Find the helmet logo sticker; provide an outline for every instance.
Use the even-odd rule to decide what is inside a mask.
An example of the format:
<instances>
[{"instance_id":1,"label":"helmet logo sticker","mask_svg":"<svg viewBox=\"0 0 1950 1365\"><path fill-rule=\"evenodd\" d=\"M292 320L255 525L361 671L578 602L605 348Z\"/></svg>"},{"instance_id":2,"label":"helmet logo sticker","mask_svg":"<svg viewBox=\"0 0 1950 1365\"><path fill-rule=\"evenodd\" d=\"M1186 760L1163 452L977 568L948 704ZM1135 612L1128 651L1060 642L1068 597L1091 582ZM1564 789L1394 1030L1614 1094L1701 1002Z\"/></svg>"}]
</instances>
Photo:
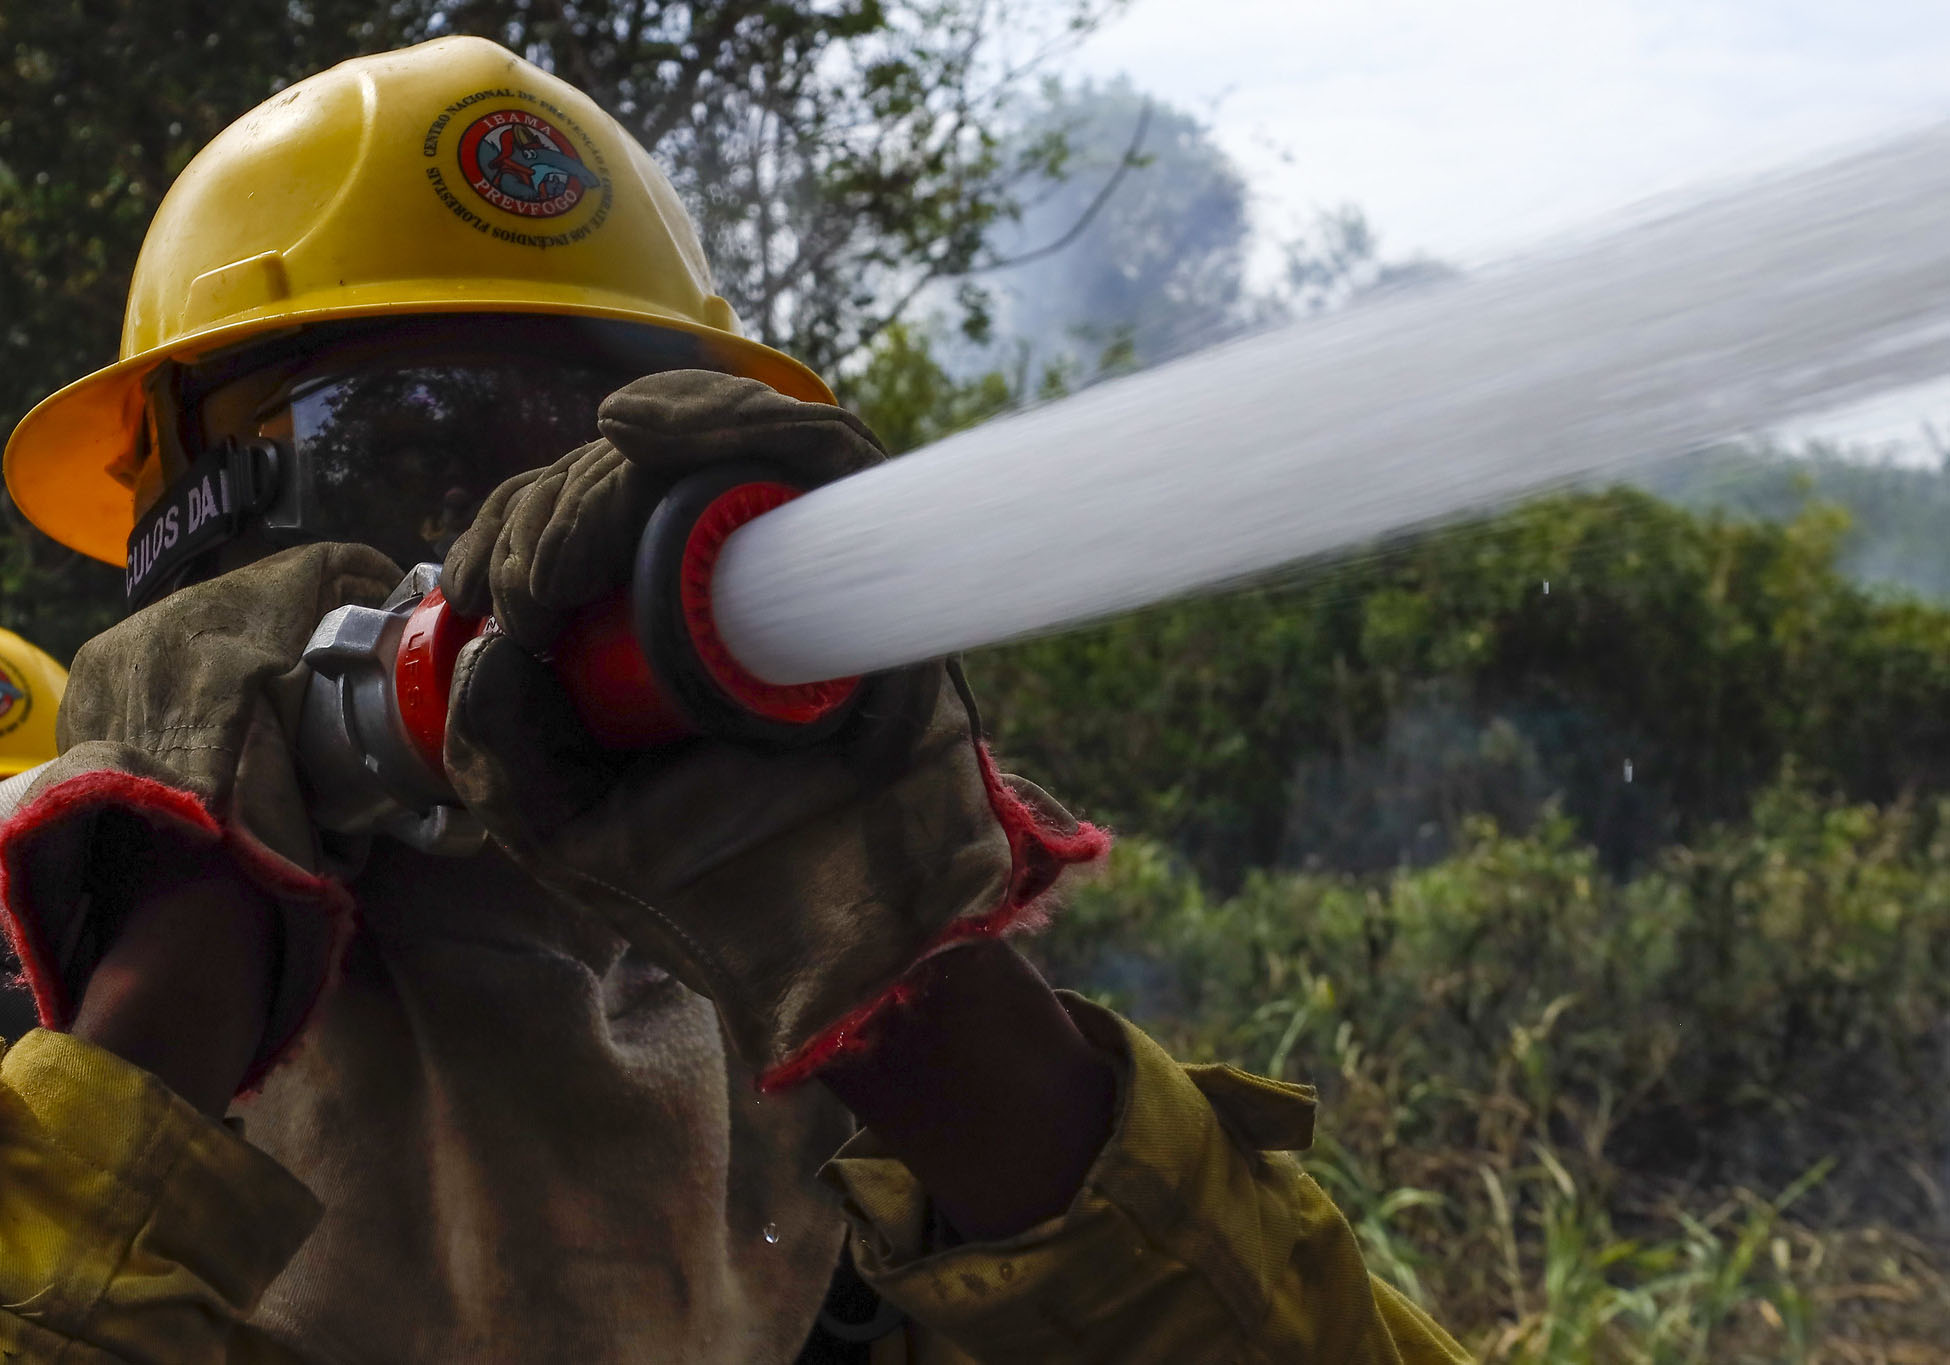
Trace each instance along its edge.
<instances>
[{"instance_id":1,"label":"helmet logo sticker","mask_svg":"<svg viewBox=\"0 0 1950 1365\"><path fill-rule=\"evenodd\" d=\"M441 201L466 225L504 242L542 248L573 244L602 225L610 210L611 188L601 150L565 111L525 90L481 90L448 105L427 130L423 142L427 178ZM542 227L538 220L554 220L558 231L525 230L478 211L477 203ZM450 128L459 128L451 143L451 161L440 155ZM473 198L449 185L448 176L454 170ZM464 118L471 108L488 101L496 102L470 120Z\"/></svg>"},{"instance_id":2,"label":"helmet logo sticker","mask_svg":"<svg viewBox=\"0 0 1950 1365\"><path fill-rule=\"evenodd\" d=\"M461 135L457 149L462 172L474 191L496 207L531 217L557 217L574 207L597 179L576 154L568 138L537 116L515 110L496 110L474 121Z\"/></svg>"},{"instance_id":3,"label":"helmet logo sticker","mask_svg":"<svg viewBox=\"0 0 1950 1365\"><path fill-rule=\"evenodd\" d=\"M25 681L26 673L9 661L0 658L0 736L10 733L27 720L32 708L32 695Z\"/></svg>"}]
</instances>

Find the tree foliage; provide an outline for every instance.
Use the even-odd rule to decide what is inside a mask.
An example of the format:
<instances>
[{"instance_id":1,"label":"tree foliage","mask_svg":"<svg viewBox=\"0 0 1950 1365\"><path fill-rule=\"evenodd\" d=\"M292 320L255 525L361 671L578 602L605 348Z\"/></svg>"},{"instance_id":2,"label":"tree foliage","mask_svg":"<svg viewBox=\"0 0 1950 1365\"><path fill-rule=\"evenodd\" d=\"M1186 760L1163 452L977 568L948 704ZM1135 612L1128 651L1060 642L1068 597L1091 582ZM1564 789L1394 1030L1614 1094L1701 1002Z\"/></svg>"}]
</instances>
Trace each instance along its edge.
<instances>
[{"instance_id":1,"label":"tree foliage","mask_svg":"<svg viewBox=\"0 0 1950 1365\"><path fill-rule=\"evenodd\" d=\"M1837 567L1852 579L1887 596L1909 595L1941 603L1950 598L1950 451L1925 464L1867 457L1867 453L1819 443L1793 453L1768 445L1721 448L1651 471L1643 482L1647 488L1685 507L1756 520L1788 522L1816 502L1831 504L1847 513L1849 525L1837 545Z\"/></svg>"},{"instance_id":2,"label":"tree foliage","mask_svg":"<svg viewBox=\"0 0 1950 1365\"><path fill-rule=\"evenodd\" d=\"M1861 800L1950 787L1950 615L1914 603L1877 601L1835 572L1836 547L1846 519L1819 507L1786 526L1703 519L1629 490L1542 499L1490 519L1413 537L1342 564L1233 596L1173 604L1085 631L993 651L972 662L1002 750L1102 819L1173 843L1215 884L1233 886L1248 868L1287 865L1377 868L1441 857L1469 815L1486 812L1521 830L1553 796L1616 870L1712 821L1734 817L1790 757L1811 780Z\"/></svg>"},{"instance_id":3,"label":"tree foliage","mask_svg":"<svg viewBox=\"0 0 1950 1365\"><path fill-rule=\"evenodd\" d=\"M1283 316L1303 316L1330 310L1366 296L1428 286L1459 277L1459 270L1440 260L1424 256L1393 258L1381 253L1381 237L1358 206L1344 204L1318 214L1311 230L1288 237L1281 245L1282 266L1280 286L1269 298L1270 307Z\"/></svg>"},{"instance_id":4,"label":"tree foliage","mask_svg":"<svg viewBox=\"0 0 1950 1365\"><path fill-rule=\"evenodd\" d=\"M905 453L1020 404L1020 387L997 370L970 381L955 379L937 360L922 336L905 324L895 324L884 333L861 368L840 378L840 397L864 418L892 454Z\"/></svg>"}]
</instances>

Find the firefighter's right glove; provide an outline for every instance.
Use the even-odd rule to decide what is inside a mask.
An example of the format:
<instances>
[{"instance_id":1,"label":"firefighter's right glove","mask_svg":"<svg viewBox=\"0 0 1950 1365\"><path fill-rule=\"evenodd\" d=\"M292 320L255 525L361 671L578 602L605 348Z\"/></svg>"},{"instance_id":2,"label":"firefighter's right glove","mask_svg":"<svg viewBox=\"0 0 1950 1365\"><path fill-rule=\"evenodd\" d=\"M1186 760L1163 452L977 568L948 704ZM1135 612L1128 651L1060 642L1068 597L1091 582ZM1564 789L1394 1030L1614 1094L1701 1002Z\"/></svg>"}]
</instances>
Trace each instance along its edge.
<instances>
[{"instance_id":1,"label":"firefighter's right glove","mask_svg":"<svg viewBox=\"0 0 1950 1365\"><path fill-rule=\"evenodd\" d=\"M382 602L401 573L378 551L350 544L298 547L166 597L88 642L76 656L57 722L58 758L15 779L11 813L0 828L0 918L23 964L45 1027L68 1026L87 983L152 867L183 852L219 850L279 908L269 1008L260 1047L243 1084L251 1089L295 1037L327 977L350 921L345 888L319 874L319 847L305 804L291 743L307 676L299 657L320 617L340 604Z\"/></svg>"},{"instance_id":2,"label":"firefighter's right glove","mask_svg":"<svg viewBox=\"0 0 1950 1365\"><path fill-rule=\"evenodd\" d=\"M1029 784L1000 776L981 747L960 676L938 663L870 679L856 712L836 736L812 747L775 753L703 737L673 750L631 755L602 749L589 737L550 668L538 658L567 616L620 584L657 488L716 459L772 459L813 484L883 458L857 419L839 409L788 399L753 381L691 371L653 376L615 394L603 407L604 440L497 491L444 566L449 598L470 615L491 609L508 631L471 642L461 654L451 694L445 760L456 791L518 864L555 896L605 915L621 935L718 1006L733 1047L771 1089L803 1079L837 1052L870 1040L872 1016L904 996L908 975L926 957L959 943L1034 923L1036 903L1068 865L1099 856L1108 842Z\"/></svg>"}]
</instances>

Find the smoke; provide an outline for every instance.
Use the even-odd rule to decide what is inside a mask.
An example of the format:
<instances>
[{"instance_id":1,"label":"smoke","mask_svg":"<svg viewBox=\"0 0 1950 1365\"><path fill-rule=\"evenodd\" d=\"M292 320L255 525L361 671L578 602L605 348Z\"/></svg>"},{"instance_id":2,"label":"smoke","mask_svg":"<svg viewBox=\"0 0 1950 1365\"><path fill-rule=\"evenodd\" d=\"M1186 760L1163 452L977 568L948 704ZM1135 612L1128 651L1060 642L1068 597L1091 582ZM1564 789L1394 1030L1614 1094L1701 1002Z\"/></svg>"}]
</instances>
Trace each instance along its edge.
<instances>
[{"instance_id":1,"label":"smoke","mask_svg":"<svg viewBox=\"0 0 1950 1365\"><path fill-rule=\"evenodd\" d=\"M1141 93L1123 79L1109 86L1052 87L1025 121L1023 140L1060 136L1067 147L1062 179L1030 192L1022 217L991 232L991 246L1006 261L1076 234L1062 249L982 277L993 298L994 326L1013 362L1036 374L1048 368L1094 368L1107 352L1120 353L1119 362L1139 368L1235 334L1253 317L1244 277L1252 235L1249 191L1243 177L1196 118ZM1101 205L1091 209L1129 155L1130 164Z\"/></svg>"}]
</instances>

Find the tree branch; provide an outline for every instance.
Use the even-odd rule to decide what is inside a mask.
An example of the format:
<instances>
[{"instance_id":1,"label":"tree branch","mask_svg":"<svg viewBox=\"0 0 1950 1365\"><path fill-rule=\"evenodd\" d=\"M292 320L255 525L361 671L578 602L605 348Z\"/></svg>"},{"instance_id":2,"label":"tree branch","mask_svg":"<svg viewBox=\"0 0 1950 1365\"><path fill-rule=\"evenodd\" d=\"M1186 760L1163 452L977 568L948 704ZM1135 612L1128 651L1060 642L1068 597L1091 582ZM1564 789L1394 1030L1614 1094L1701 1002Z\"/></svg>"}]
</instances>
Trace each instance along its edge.
<instances>
[{"instance_id":1,"label":"tree branch","mask_svg":"<svg viewBox=\"0 0 1950 1365\"><path fill-rule=\"evenodd\" d=\"M1045 245L1009 258L984 264L958 273L964 275L987 273L1024 264L1055 254L1071 244L1084 232L1107 204L1128 172L1139 163L1139 156L1152 114L1152 106L1148 97L1142 105L1134 127L1132 139L1114 171L1098 193L1073 224L1060 237Z\"/></svg>"},{"instance_id":2,"label":"tree branch","mask_svg":"<svg viewBox=\"0 0 1950 1365\"><path fill-rule=\"evenodd\" d=\"M851 346L834 361L840 364L865 349L896 321L928 285L939 280L964 278L1027 263L1056 253L1073 243L1089 226L1108 203L1126 175L1137 164L1152 112L1151 103L1147 98L1139 112L1131 140L1113 173L1072 225L1056 240L1011 258L956 270L948 270L939 266L931 267L877 319L861 329Z\"/></svg>"}]
</instances>

